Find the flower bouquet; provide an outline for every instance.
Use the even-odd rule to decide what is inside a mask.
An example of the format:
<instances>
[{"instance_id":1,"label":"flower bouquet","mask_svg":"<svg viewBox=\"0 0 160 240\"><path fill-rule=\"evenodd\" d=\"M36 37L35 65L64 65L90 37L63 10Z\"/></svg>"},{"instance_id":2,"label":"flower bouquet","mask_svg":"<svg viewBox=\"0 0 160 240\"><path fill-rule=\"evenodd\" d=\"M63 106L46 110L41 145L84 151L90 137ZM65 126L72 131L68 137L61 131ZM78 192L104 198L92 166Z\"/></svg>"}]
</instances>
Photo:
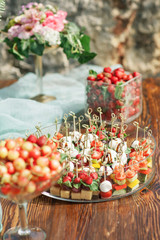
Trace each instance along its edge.
<instances>
[{"instance_id":1,"label":"flower bouquet","mask_svg":"<svg viewBox=\"0 0 160 240\"><path fill-rule=\"evenodd\" d=\"M23 5L20 12L17 16L10 19L2 31L3 31L5 35L4 42L8 45L9 49L8 51L15 56L15 58L19 60L23 60L31 55L35 54L35 70L37 77L37 85L38 95L31 99L41 102L45 102L56 99L52 96L47 96L43 94L43 89L42 78L43 74L42 67L42 56L45 51L46 53L48 49L53 48L61 47L66 55L68 59L76 59L82 64L87 62L94 58L97 55L93 52L90 52L90 37L84 34L84 31L78 27L75 23L66 20L67 12L60 10L50 5L44 5L41 3L31 2L26 5Z\"/></svg>"},{"instance_id":2,"label":"flower bouquet","mask_svg":"<svg viewBox=\"0 0 160 240\"><path fill-rule=\"evenodd\" d=\"M96 54L90 51L90 40L89 36L85 35L83 31L74 23L66 20L67 12L60 10L50 5L44 5L41 3L31 2L26 5L23 5L19 14L8 22L3 30L3 32L7 33L7 37L3 40L5 41L9 48L9 52L13 54L17 59L22 60L28 57L31 53L37 55L42 56L44 51L46 47L57 46L57 45L63 48L64 53L66 54L67 58L76 58L80 63L84 63L94 58Z\"/></svg>"}]
</instances>

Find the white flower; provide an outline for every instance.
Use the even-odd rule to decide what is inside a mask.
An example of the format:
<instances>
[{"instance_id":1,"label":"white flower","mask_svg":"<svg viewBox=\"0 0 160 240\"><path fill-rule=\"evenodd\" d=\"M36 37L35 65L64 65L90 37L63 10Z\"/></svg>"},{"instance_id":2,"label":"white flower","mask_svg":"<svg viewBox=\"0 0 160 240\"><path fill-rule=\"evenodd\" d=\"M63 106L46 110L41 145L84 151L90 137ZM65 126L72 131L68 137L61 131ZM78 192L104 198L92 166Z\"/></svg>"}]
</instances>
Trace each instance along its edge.
<instances>
[{"instance_id":1,"label":"white flower","mask_svg":"<svg viewBox=\"0 0 160 240\"><path fill-rule=\"evenodd\" d=\"M49 27L45 26L45 27L40 24L36 24L32 31L35 33L37 33L43 37L45 41L47 41L48 42L50 46L55 45L59 45L61 43L60 39L60 35L58 31L56 31L53 29Z\"/></svg>"}]
</instances>

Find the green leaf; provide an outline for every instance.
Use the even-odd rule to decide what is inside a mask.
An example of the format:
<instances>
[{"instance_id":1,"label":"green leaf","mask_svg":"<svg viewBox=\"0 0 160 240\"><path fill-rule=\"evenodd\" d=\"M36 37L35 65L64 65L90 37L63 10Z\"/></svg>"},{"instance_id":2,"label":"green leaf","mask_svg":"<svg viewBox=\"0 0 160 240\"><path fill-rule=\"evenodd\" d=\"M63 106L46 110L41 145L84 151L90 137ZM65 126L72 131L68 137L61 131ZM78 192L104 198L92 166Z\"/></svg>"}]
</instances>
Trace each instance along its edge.
<instances>
[{"instance_id":1,"label":"green leaf","mask_svg":"<svg viewBox=\"0 0 160 240\"><path fill-rule=\"evenodd\" d=\"M87 93L91 91L90 90L91 86L89 85L86 86L86 91Z\"/></svg>"},{"instance_id":2,"label":"green leaf","mask_svg":"<svg viewBox=\"0 0 160 240\"><path fill-rule=\"evenodd\" d=\"M52 135L48 133L47 136L47 138L50 138L51 136Z\"/></svg>"},{"instance_id":3,"label":"green leaf","mask_svg":"<svg viewBox=\"0 0 160 240\"><path fill-rule=\"evenodd\" d=\"M41 56L43 55L44 48L44 44L39 44L36 40L31 38L30 41L30 51L35 54Z\"/></svg>"},{"instance_id":4,"label":"green leaf","mask_svg":"<svg viewBox=\"0 0 160 240\"><path fill-rule=\"evenodd\" d=\"M9 52L13 54L18 60L24 60L24 56L17 51L17 43L14 43L13 48L9 49Z\"/></svg>"},{"instance_id":5,"label":"green leaf","mask_svg":"<svg viewBox=\"0 0 160 240\"><path fill-rule=\"evenodd\" d=\"M72 188L72 185L70 181L65 181L67 182L63 182L63 186L64 185L68 187Z\"/></svg>"},{"instance_id":6,"label":"green leaf","mask_svg":"<svg viewBox=\"0 0 160 240\"><path fill-rule=\"evenodd\" d=\"M66 159L68 156L66 154L62 153L61 152L60 158L61 156L60 163L63 163Z\"/></svg>"},{"instance_id":7,"label":"green leaf","mask_svg":"<svg viewBox=\"0 0 160 240\"><path fill-rule=\"evenodd\" d=\"M79 189L81 185L81 183L76 183L78 184L74 183L73 182L73 187L77 189Z\"/></svg>"},{"instance_id":8,"label":"green leaf","mask_svg":"<svg viewBox=\"0 0 160 240\"><path fill-rule=\"evenodd\" d=\"M109 98L110 95L107 89L109 88L106 86L102 86L102 92L104 100L107 100L105 99Z\"/></svg>"},{"instance_id":9,"label":"green leaf","mask_svg":"<svg viewBox=\"0 0 160 240\"><path fill-rule=\"evenodd\" d=\"M27 57L28 59L29 53L29 40L22 39L22 40L17 41L17 48L19 53L25 57Z\"/></svg>"},{"instance_id":10,"label":"green leaf","mask_svg":"<svg viewBox=\"0 0 160 240\"><path fill-rule=\"evenodd\" d=\"M86 35L83 35L80 40L84 50L87 52L90 52L90 37Z\"/></svg>"},{"instance_id":11,"label":"green leaf","mask_svg":"<svg viewBox=\"0 0 160 240\"><path fill-rule=\"evenodd\" d=\"M89 76L92 76L96 78L97 76L97 72L93 70L89 70Z\"/></svg>"},{"instance_id":12,"label":"green leaf","mask_svg":"<svg viewBox=\"0 0 160 240\"><path fill-rule=\"evenodd\" d=\"M84 63L85 63L93 59L97 54L93 52L85 52L87 51L83 52L84 53L80 54L80 57L78 59L79 63L83 64Z\"/></svg>"},{"instance_id":13,"label":"green leaf","mask_svg":"<svg viewBox=\"0 0 160 240\"><path fill-rule=\"evenodd\" d=\"M91 191L97 191L98 189L98 182L95 180L93 180L92 184L89 185L85 183L81 180L81 182L84 186L89 187Z\"/></svg>"},{"instance_id":14,"label":"green leaf","mask_svg":"<svg viewBox=\"0 0 160 240\"><path fill-rule=\"evenodd\" d=\"M61 176L57 182L60 186L61 185L63 181Z\"/></svg>"},{"instance_id":15,"label":"green leaf","mask_svg":"<svg viewBox=\"0 0 160 240\"><path fill-rule=\"evenodd\" d=\"M122 86L123 84L124 83L120 83L116 85L115 90L115 98L117 99L121 99L122 94L124 87Z\"/></svg>"},{"instance_id":16,"label":"green leaf","mask_svg":"<svg viewBox=\"0 0 160 240\"><path fill-rule=\"evenodd\" d=\"M128 147L125 152L127 154L129 154L131 151L130 147L129 149Z\"/></svg>"}]
</instances>

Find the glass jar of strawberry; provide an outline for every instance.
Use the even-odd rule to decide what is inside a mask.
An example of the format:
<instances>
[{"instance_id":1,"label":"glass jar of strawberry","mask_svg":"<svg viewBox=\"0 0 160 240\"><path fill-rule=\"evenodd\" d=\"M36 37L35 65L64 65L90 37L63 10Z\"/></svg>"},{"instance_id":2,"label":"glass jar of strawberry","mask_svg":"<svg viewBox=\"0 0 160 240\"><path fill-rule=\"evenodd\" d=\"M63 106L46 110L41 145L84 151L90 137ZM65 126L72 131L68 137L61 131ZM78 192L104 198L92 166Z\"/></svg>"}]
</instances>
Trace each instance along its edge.
<instances>
[{"instance_id":1,"label":"glass jar of strawberry","mask_svg":"<svg viewBox=\"0 0 160 240\"><path fill-rule=\"evenodd\" d=\"M98 106L102 108L103 114L102 116L103 120L107 120L109 124L111 119L111 114L114 113L117 115L122 112L127 122L131 122L141 114L142 110L142 77L140 73L136 72L131 73L127 72L122 68L118 68L113 70L109 67L105 67L101 73L98 73L93 70L89 70L89 76L87 77L86 92L86 98L87 96L86 104L86 108L93 108L93 113L98 114L97 110Z\"/></svg>"}]
</instances>

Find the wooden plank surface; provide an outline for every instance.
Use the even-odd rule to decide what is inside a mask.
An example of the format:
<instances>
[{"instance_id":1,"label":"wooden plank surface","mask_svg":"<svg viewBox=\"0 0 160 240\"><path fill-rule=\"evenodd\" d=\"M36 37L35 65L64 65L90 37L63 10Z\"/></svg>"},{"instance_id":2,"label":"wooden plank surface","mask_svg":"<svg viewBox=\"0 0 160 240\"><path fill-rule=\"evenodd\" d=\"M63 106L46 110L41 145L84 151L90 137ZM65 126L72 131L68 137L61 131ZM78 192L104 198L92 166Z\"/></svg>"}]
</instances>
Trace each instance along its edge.
<instances>
[{"instance_id":1,"label":"wooden plank surface","mask_svg":"<svg viewBox=\"0 0 160 240\"><path fill-rule=\"evenodd\" d=\"M149 190L144 193L138 193L129 197L109 202L89 204L75 204L58 201L42 196L38 197L28 204L28 215L29 225L38 226L44 229L47 234L47 240L79 240L77 239L86 240L101 240L105 239L116 240L160 240L160 179L159 181L160 173L160 153L158 147L156 148L156 174L151 184ZM145 80L143 83L143 112L141 116L138 120L141 124L151 124L153 132L157 142L157 145L159 144L160 118L160 79L154 79L150 78ZM2 235L8 228L16 226L19 224L18 215L18 209L16 205L7 200L1 199L3 210L3 228Z\"/></svg>"}]
</instances>

